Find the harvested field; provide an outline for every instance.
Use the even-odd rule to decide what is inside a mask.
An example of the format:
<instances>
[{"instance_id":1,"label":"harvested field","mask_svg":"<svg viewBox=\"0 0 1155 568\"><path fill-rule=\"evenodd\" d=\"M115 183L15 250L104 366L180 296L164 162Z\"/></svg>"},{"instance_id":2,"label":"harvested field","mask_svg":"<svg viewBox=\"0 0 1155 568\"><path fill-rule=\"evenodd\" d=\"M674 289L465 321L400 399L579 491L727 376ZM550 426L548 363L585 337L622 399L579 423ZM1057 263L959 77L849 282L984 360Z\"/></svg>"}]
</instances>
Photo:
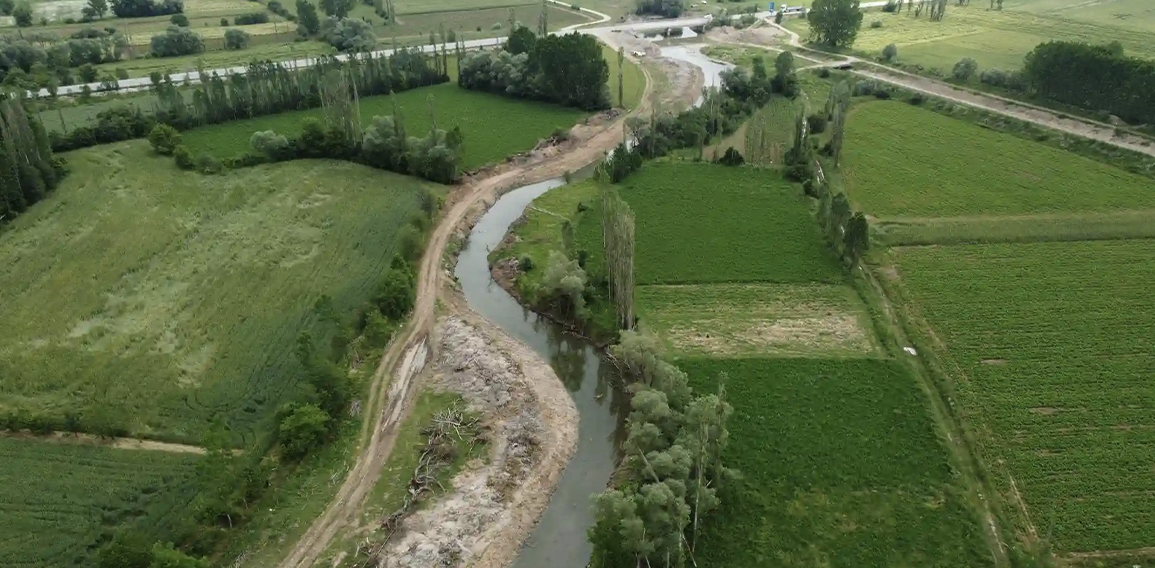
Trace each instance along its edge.
<instances>
[{"instance_id":1,"label":"harvested field","mask_svg":"<svg viewBox=\"0 0 1155 568\"><path fill-rule=\"evenodd\" d=\"M645 327L657 333L669 351L684 356L738 357L756 355L795 356L820 355L843 356L868 356L875 353L869 319L853 289L843 285L806 284L710 284L706 285L646 286L637 288L638 309Z\"/></svg>"}]
</instances>

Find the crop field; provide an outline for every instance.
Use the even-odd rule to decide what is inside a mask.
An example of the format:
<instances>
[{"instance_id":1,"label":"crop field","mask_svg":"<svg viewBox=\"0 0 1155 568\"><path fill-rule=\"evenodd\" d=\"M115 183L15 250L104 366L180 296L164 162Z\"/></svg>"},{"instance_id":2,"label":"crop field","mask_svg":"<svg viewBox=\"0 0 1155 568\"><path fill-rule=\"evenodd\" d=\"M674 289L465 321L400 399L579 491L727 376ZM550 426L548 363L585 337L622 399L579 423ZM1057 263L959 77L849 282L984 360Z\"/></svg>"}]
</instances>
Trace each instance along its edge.
<instances>
[{"instance_id":1,"label":"crop field","mask_svg":"<svg viewBox=\"0 0 1155 568\"><path fill-rule=\"evenodd\" d=\"M705 285L646 286L637 288L637 306L646 326L660 337L668 351L685 356L734 357L756 355L781 356L868 356L876 353L868 315L852 288L842 285L816 284L709 284Z\"/></svg>"},{"instance_id":2,"label":"crop field","mask_svg":"<svg viewBox=\"0 0 1155 568\"><path fill-rule=\"evenodd\" d=\"M332 331L313 306L328 295L334 313L345 317L366 301L394 253L396 232L418 210L419 194L433 185L343 161L300 161L245 169L221 177L177 171L170 158L154 157L144 141L134 141L70 153L71 174L50 199L19 218L0 237L0 306L0 330L0 411L20 409L56 417L67 411L78 412L82 421L100 409L135 434L196 443L211 419L222 419L247 440L263 431L274 407L297 392L301 371L292 354L298 334L307 330L320 340Z\"/></svg>"},{"instance_id":3,"label":"crop field","mask_svg":"<svg viewBox=\"0 0 1155 568\"><path fill-rule=\"evenodd\" d=\"M638 285L731 282L773 282L784 283L815 282L838 283L844 279L836 259L826 250L800 190L784 181L778 172L751 168L729 168L706 164L682 162L650 163L622 183L620 192L636 214L636 272Z\"/></svg>"},{"instance_id":4,"label":"crop field","mask_svg":"<svg viewBox=\"0 0 1155 568\"><path fill-rule=\"evenodd\" d=\"M448 130L459 125L465 136L463 168L470 169L501 161L508 156L532 149L539 140L550 136L555 129L567 130L587 116L585 112L556 105L511 99L493 94L464 90L452 83L402 92L396 95L397 103L403 114L406 127L410 135L424 135L432 126L429 105L432 96L438 127ZM206 153L222 158L238 156L251 151L249 140L254 132L268 130L290 136L299 135L302 121L308 117L321 117L321 109L310 109L230 122L198 128L184 133L184 143L194 155ZM361 116L363 124L369 124L373 116L393 114L392 100L389 95L361 98Z\"/></svg>"},{"instance_id":5,"label":"crop field","mask_svg":"<svg viewBox=\"0 0 1155 568\"><path fill-rule=\"evenodd\" d=\"M1058 551L1124 550L1150 546L1155 540L1155 429L1155 384L1155 310L1150 283L1155 280L1155 240L1136 240L915 248L897 249L897 263L913 309L934 332L967 412L974 417L990 462L1004 461L1039 532L1049 534Z\"/></svg>"},{"instance_id":6,"label":"crop field","mask_svg":"<svg viewBox=\"0 0 1155 568\"><path fill-rule=\"evenodd\" d=\"M876 216L929 217L1070 212L1102 212L1155 209L1155 192L1150 179L1071 153L897 102L871 102L855 106L848 122L842 174L854 207Z\"/></svg>"},{"instance_id":7,"label":"crop field","mask_svg":"<svg viewBox=\"0 0 1155 568\"><path fill-rule=\"evenodd\" d=\"M1005 5L1006 8L1102 25L1133 28L1150 32L1155 31L1155 8L1148 0L1104 0L1096 2L1088 2L1084 0L1008 0Z\"/></svg>"},{"instance_id":8,"label":"crop field","mask_svg":"<svg viewBox=\"0 0 1155 568\"><path fill-rule=\"evenodd\" d=\"M743 473L742 478L722 489L722 509L709 517L695 553L699 566L725 566L729 568L847 566L974 568L993 565L979 523L957 486L946 448L937 437L918 383L893 361L863 359L835 360L745 358L741 359L683 359L676 363L690 375L695 392L715 392L717 372L727 372L726 395L735 412L729 421L730 441L723 460Z\"/></svg>"},{"instance_id":9,"label":"crop field","mask_svg":"<svg viewBox=\"0 0 1155 568\"><path fill-rule=\"evenodd\" d=\"M118 450L100 447L0 438L0 507L4 520L0 525L0 564L6 568L43 568L67 566L87 566L85 561L103 537L123 523L131 523L142 514L148 514L149 524L138 527L153 536L171 538L172 524L186 514L191 494L188 490L198 456L154 451Z\"/></svg>"},{"instance_id":10,"label":"crop field","mask_svg":"<svg viewBox=\"0 0 1155 568\"><path fill-rule=\"evenodd\" d=\"M1155 59L1155 44L1150 39L1155 30L1155 17L1149 13L1149 2L1122 0L1129 5L1120 9L1136 14L1138 18L1118 18L1107 16L1114 11L1109 2L1083 2L1082 16L1063 10L1020 11L1016 8L1028 9L1033 2L1074 5L1074 0L1022 0L1000 12L987 9L986 2L972 2L972 6L960 7L951 3L942 22L931 22L924 16L917 19L908 16L906 11L898 15L874 11L867 13L853 49L871 56L878 56L886 45L893 43L898 47L898 61L936 69L948 75L955 62L964 57L972 57L978 62L980 70L993 68L1016 69L1021 67L1025 56L1036 44L1053 39L1103 44L1118 40L1130 55ZM787 26L804 36L810 32L804 19L792 18L786 21ZM881 28L872 28L870 23L876 20L882 23Z\"/></svg>"}]
</instances>

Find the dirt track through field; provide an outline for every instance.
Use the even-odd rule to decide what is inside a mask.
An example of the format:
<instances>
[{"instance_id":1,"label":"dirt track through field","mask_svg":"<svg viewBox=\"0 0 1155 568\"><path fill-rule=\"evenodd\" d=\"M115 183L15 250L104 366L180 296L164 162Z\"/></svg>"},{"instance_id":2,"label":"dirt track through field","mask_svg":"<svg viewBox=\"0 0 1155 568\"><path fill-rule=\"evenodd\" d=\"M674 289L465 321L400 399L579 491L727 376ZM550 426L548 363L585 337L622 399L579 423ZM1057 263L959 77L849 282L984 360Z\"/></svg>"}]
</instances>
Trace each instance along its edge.
<instances>
[{"instance_id":1,"label":"dirt track through field","mask_svg":"<svg viewBox=\"0 0 1155 568\"><path fill-rule=\"evenodd\" d=\"M371 395L361 437L372 427L372 432L336 496L279 564L278 568L307 568L313 566L341 529L350 530L355 526L358 511L375 484L396 440L398 426L410 412L420 373L398 373L402 355L424 349L435 320L434 310L443 282L442 258L447 244L458 228L478 205L494 201L503 191L557 177L578 170L601 157L620 142L623 132L622 126L628 115L621 115L610 121L593 127L575 126L573 138L562 147L547 148L524 160L504 165L466 181L450 195L442 217L430 237L418 271L416 302L410 321L391 344L374 374L370 389ZM648 96L652 82L646 70L647 87L641 104L630 115L640 115L648 111ZM389 407L383 408L382 399L387 401Z\"/></svg>"},{"instance_id":2,"label":"dirt track through field","mask_svg":"<svg viewBox=\"0 0 1155 568\"><path fill-rule=\"evenodd\" d=\"M1155 157L1155 144L1141 137L1123 132L1117 134L1114 127L1090 121L1060 116L1051 110L996 95L981 93L961 88L936 80L894 69L852 56L835 56L808 48L803 45L798 34L776 24L768 24L772 30L784 33L789 37L789 44L809 56L825 61L820 66L831 66L848 63L855 64L852 73L961 104L1003 115L1058 131L1109 144L1121 148ZM733 45L775 49L767 44L738 41ZM836 62L832 57L840 57Z\"/></svg>"},{"instance_id":3,"label":"dirt track through field","mask_svg":"<svg viewBox=\"0 0 1155 568\"><path fill-rule=\"evenodd\" d=\"M0 437L54 443L78 445L86 445L116 449L130 450L159 451L173 453L185 453L202 455L206 452L202 447L198 446L132 438L103 438L89 434L66 432L56 432L45 435L37 435L25 433L15 434L7 432L0 432Z\"/></svg>"}]
</instances>

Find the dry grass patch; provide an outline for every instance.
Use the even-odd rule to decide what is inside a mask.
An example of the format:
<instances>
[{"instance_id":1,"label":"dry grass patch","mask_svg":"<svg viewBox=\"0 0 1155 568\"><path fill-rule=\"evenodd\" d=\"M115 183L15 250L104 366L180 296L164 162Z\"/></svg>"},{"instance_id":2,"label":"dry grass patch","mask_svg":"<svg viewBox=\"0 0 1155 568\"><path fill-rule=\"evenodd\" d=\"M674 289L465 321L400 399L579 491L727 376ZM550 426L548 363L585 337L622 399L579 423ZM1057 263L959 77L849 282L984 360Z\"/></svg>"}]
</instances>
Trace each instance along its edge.
<instances>
[{"instance_id":1,"label":"dry grass patch","mask_svg":"<svg viewBox=\"0 0 1155 568\"><path fill-rule=\"evenodd\" d=\"M647 286L638 288L638 302L644 325L657 332L667 348L679 355L743 356L762 355L794 356L813 355L858 356L873 355L876 350L865 309L850 287L839 285L817 284L714 284L710 285Z\"/></svg>"}]
</instances>

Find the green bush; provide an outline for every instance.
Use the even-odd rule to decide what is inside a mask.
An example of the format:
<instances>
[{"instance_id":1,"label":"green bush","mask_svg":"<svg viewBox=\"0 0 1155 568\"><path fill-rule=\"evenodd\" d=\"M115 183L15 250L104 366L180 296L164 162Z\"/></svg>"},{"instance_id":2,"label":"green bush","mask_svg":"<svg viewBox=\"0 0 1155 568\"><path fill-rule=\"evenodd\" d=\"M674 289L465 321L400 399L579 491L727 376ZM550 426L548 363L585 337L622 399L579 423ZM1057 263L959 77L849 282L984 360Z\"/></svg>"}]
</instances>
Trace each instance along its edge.
<instances>
[{"instance_id":1,"label":"green bush","mask_svg":"<svg viewBox=\"0 0 1155 568\"><path fill-rule=\"evenodd\" d=\"M181 143L181 134L174 128L166 124L157 124L153 128L148 137L149 142L153 149L158 154L168 156L172 155L176 149Z\"/></svg>"},{"instance_id":2,"label":"green bush","mask_svg":"<svg viewBox=\"0 0 1155 568\"><path fill-rule=\"evenodd\" d=\"M173 154L174 160L177 167L183 170L191 170L195 168L195 163L188 148L182 145L179 145L174 149Z\"/></svg>"},{"instance_id":3,"label":"green bush","mask_svg":"<svg viewBox=\"0 0 1155 568\"><path fill-rule=\"evenodd\" d=\"M315 448L323 444L328 434L328 424L331 417L317 406L312 404L290 404L279 413L283 416L279 422L278 439L283 456L291 460L296 460L302 458Z\"/></svg>"}]
</instances>

